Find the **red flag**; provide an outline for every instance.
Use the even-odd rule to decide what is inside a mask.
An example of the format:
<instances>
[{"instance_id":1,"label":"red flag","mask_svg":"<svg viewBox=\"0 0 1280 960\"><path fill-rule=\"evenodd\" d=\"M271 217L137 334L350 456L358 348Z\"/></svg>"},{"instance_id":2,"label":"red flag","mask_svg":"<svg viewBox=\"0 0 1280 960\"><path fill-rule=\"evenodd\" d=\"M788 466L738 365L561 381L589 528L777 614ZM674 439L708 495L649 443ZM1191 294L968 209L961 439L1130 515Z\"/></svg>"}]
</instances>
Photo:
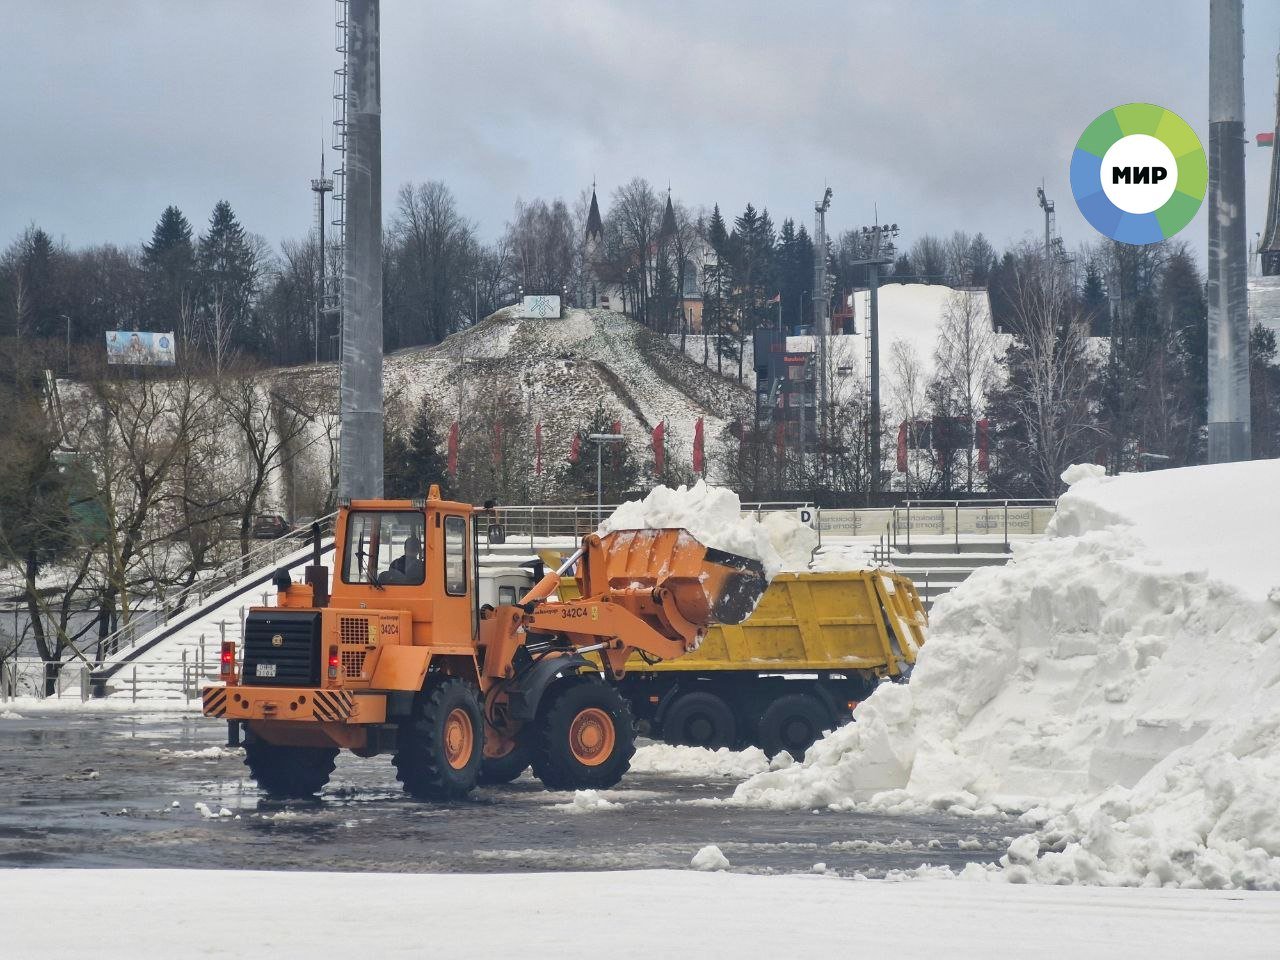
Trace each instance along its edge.
<instances>
[{"instance_id":1,"label":"red flag","mask_svg":"<svg viewBox=\"0 0 1280 960\"><path fill-rule=\"evenodd\" d=\"M1256 135L1256 143L1258 147L1269 146L1274 146L1275 136L1274 132L1264 132Z\"/></svg>"},{"instance_id":2,"label":"red flag","mask_svg":"<svg viewBox=\"0 0 1280 960\"><path fill-rule=\"evenodd\" d=\"M449 435L447 459L447 469L450 477L456 479L458 464L459 430L459 424L455 421L451 427Z\"/></svg>"},{"instance_id":3,"label":"red flag","mask_svg":"<svg viewBox=\"0 0 1280 960\"><path fill-rule=\"evenodd\" d=\"M693 469L696 474L705 475L704 450L704 419L700 417L696 422L694 433L692 461Z\"/></svg>"},{"instance_id":4,"label":"red flag","mask_svg":"<svg viewBox=\"0 0 1280 960\"><path fill-rule=\"evenodd\" d=\"M908 464L908 423L905 421L900 424L898 431L897 446L897 471L901 473L906 473Z\"/></svg>"},{"instance_id":5,"label":"red flag","mask_svg":"<svg viewBox=\"0 0 1280 960\"><path fill-rule=\"evenodd\" d=\"M539 420L536 425L535 430L535 475L540 476L542 472L542 424Z\"/></svg>"},{"instance_id":6,"label":"red flag","mask_svg":"<svg viewBox=\"0 0 1280 960\"><path fill-rule=\"evenodd\" d=\"M990 436L989 421L986 417L977 421L977 437L978 459L977 463L979 472L989 472L989 454Z\"/></svg>"},{"instance_id":7,"label":"red flag","mask_svg":"<svg viewBox=\"0 0 1280 960\"><path fill-rule=\"evenodd\" d=\"M780 422L775 425L775 445L777 457L781 458L785 456L786 442L785 423Z\"/></svg>"},{"instance_id":8,"label":"red flag","mask_svg":"<svg viewBox=\"0 0 1280 960\"><path fill-rule=\"evenodd\" d=\"M652 432L652 442L654 458L654 471L655 475L661 475L664 469L665 463L665 450L664 446L665 432L665 422L660 422L654 428Z\"/></svg>"},{"instance_id":9,"label":"red flag","mask_svg":"<svg viewBox=\"0 0 1280 960\"><path fill-rule=\"evenodd\" d=\"M767 301L769 305L780 303L780 292L775 294L772 298Z\"/></svg>"},{"instance_id":10,"label":"red flag","mask_svg":"<svg viewBox=\"0 0 1280 960\"><path fill-rule=\"evenodd\" d=\"M568 461L572 464L577 464L580 458L581 436L579 433L575 433L572 439L570 451L568 457Z\"/></svg>"}]
</instances>

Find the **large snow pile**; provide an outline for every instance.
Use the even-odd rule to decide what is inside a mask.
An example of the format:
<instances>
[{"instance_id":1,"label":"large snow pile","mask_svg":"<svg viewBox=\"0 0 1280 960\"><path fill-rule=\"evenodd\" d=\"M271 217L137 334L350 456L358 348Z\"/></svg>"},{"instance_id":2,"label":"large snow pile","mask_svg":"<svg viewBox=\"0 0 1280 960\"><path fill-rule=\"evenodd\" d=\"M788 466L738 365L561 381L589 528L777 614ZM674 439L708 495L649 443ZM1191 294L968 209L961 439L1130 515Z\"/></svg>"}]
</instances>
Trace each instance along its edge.
<instances>
[{"instance_id":1,"label":"large snow pile","mask_svg":"<svg viewBox=\"0 0 1280 960\"><path fill-rule=\"evenodd\" d=\"M1076 469L1045 540L1018 551L1009 566L981 570L940 602L910 685L884 685L857 709L856 721L811 748L804 763L754 776L735 791L734 802L775 807L856 806L905 810L925 808L1018 816L1026 828L990 874L971 866L965 873L1013 880L1280 888L1280 594L1280 514L1272 499L1280 484L1280 461L1264 461L1107 478Z\"/></svg>"},{"instance_id":2,"label":"large snow pile","mask_svg":"<svg viewBox=\"0 0 1280 960\"><path fill-rule=\"evenodd\" d=\"M769 513L763 522L743 513L739 497L731 489L711 486L701 479L692 488L657 486L642 500L623 503L598 528L602 535L615 530L684 528L706 546L762 561L769 579L783 570L805 569L817 544L817 533L789 514Z\"/></svg>"}]
</instances>

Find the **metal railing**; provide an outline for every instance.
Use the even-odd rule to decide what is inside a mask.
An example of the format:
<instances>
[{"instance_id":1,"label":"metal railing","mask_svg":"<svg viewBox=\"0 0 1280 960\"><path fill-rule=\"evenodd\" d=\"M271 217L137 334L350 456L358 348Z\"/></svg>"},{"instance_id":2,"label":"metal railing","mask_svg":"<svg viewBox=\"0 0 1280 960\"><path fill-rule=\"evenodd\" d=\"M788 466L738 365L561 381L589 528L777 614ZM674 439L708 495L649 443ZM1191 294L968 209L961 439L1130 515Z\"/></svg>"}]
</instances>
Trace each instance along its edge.
<instances>
[{"instance_id":1,"label":"metal railing","mask_svg":"<svg viewBox=\"0 0 1280 960\"><path fill-rule=\"evenodd\" d=\"M893 507L892 524L892 547L907 553L912 551L913 509L918 520L924 514L932 527L932 517L937 516L937 536L945 536L950 524L955 552L961 552L962 515L973 520L971 536L989 536L1002 533L1001 545L1005 553L1010 551L1010 511L1025 512L1025 529L1020 532L1031 534L1043 531L1043 525L1039 523L1036 511L1042 511L1045 524L1057 502L1051 499L1008 498L1003 499L947 500L907 500ZM905 545L899 543L899 530L904 532ZM1019 515L1016 520L1020 528L1024 526L1023 516Z\"/></svg>"},{"instance_id":2,"label":"metal railing","mask_svg":"<svg viewBox=\"0 0 1280 960\"><path fill-rule=\"evenodd\" d=\"M188 701L199 699L204 684L219 680L219 660L215 643L207 644L203 641L192 651L183 651L180 658L150 661L121 672L115 677L110 689L103 689L97 680L93 669L78 662L49 663L37 658L10 659L0 665L0 704L20 697L47 700L86 700L104 694L133 702L150 699L173 699L173 693ZM155 694L168 694L160 698Z\"/></svg>"},{"instance_id":3,"label":"metal railing","mask_svg":"<svg viewBox=\"0 0 1280 960\"><path fill-rule=\"evenodd\" d=\"M97 641L105 662L134 647L140 639L157 628L168 624L172 617L188 609L200 607L210 597L228 588L264 566L274 564L305 547L311 535L311 527L307 525L276 539L259 544L243 556L237 554L186 587L169 596L162 593L152 601L154 605L135 611L128 621L116 630ZM336 512L315 519L321 526L322 534L331 535Z\"/></svg>"}]
</instances>

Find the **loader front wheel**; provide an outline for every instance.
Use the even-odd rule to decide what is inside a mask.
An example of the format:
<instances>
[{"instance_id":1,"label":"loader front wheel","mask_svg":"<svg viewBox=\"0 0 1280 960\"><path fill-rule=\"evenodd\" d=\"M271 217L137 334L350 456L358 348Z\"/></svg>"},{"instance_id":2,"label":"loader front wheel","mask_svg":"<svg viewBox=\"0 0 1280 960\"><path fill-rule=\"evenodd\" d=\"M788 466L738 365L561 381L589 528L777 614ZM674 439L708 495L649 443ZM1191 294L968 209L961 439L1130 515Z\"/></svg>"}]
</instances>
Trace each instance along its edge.
<instances>
[{"instance_id":1,"label":"loader front wheel","mask_svg":"<svg viewBox=\"0 0 1280 960\"><path fill-rule=\"evenodd\" d=\"M428 800L447 800L462 797L476 785L483 754L483 717L478 696L473 686L459 679L447 679L433 685L419 694L412 717L400 725L393 763L405 791L416 798Z\"/></svg>"},{"instance_id":2,"label":"loader front wheel","mask_svg":"<svg viewBox=\"0 0 1280 960\"><path fill-rule=\"evenodd\" d=\"M616 785L628 769L635 750L634 721L628 704L615 689L596 677L579 677L562 681L550 691L538 718L529 728L528 747L534 774L550 790L609 788Z\"/></svg>"},{"instance_id":3,"label":"loader front wheel","mask_svg":"<svg viewBox=\"0 0 1280 960\"><path fill-rule=\"evenodd\" d=\"M244 762L260 789L270 797L281 799L312 799L327 784L334 769L338 750L334 748L283 746L267 742L249 730L246 735Z\"/></svg>"}]
</instances>

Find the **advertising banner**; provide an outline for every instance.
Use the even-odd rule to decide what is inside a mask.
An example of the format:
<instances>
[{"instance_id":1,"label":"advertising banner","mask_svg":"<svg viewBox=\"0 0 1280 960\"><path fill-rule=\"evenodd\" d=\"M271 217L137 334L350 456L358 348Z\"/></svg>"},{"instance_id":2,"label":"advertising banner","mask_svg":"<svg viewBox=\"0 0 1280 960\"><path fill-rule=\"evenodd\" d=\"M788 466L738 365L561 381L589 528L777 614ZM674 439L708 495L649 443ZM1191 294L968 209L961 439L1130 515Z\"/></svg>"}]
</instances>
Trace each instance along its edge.
<instances>
[{"instance_id":1,"label":"advertising banner","mask_svg":"<svg viewBox=\"0 0 1280 960\"><path fill-rule=\"evenodd\" d=\"M164 366L173 366L176 362L174 332L107 331L105 334L108 364Z\"/></svg>"}]
</instances>

